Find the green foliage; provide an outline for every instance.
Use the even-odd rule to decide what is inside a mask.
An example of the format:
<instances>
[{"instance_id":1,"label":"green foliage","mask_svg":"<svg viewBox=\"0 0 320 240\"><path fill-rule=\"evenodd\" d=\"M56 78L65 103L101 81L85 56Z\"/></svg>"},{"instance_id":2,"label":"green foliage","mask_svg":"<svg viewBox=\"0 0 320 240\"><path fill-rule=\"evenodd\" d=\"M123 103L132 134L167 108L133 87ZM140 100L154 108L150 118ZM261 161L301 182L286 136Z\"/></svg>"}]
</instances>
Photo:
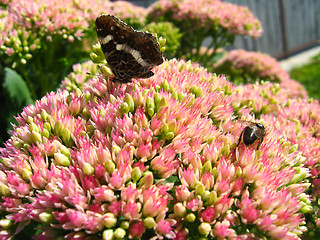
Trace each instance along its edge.
<instances>
[{"instance_id":1,"label":"green foliage","mask_svg":"<svg viewBox=\"0 0 320 240\"><path fill-rule=\"evenodd\" d=\"M180 32L179 28L175 27L171 22L161 22L155 23L157 22L153 22L146 25L143 29L143 31L147 31L153 33L157 33L157 37L161 37L166 39L166 49L164 53L167 58L172 58L176 56L177 51L180 46L180 43L182 35Z\"/></svg>"},{"instance_id":2,"label":"green foliage","mask_svg":"<svg viewBox=\"0 0 320 240\"><path fill-rule=\"evenodd\" d=\"M313 58L311 62L305 65L292 69L289 74L291 78L296 80L303 84L307 90L308 91L308 95L313 98L320 99L320 70L319 72L320 66L320 54L317 55L317 56Z\"/></svg>"},{"instance_id":3,"label":"green foliage","mask_svg":"<svg viewBox=\"0 0 320 240\"><path fill-rule=\"evenodd\" d=\"M5 68L4 88L8 94L9 98L10 96L11 101L13 101L19 106L23 106L28 105L33 103L30 92L26 84L18 73L13 70L9 68Z\"/></svg>"},{"instance_id":4,"label":"green foliage","mask_svg":"<svg viewBox=\"0 0 320 240\"><path fill-rule=\"evenodd\" d=\"M5 68L1 75L1 90L2 94L0 100L2 104L0 106L1 117L0 124L0 143L7 137L8 130L12 130L12 123L16 123L14 116L21 111L24 106L34 103L29 90L26 84L22 78L18 73L13 70L9 68Z\"/></svg>"}]
</instances>

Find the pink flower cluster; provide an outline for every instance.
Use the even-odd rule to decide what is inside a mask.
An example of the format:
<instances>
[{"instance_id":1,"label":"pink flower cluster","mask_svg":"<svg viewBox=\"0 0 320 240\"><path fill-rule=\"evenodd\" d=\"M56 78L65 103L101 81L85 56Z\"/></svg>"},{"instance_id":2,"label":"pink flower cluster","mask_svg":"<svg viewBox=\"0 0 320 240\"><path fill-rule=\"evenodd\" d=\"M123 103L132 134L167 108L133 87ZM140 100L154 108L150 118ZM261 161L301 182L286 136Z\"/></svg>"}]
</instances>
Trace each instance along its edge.
<instances>
[{"instance_id":1,"label":"pink flower cluster","mask_svg":"<svg viewBox=\"0 0 320 240\"><path fill-rule=\"evenodd\" d=\"M14 66L17 64L26 64L29 59L38 51L46 48L46 44L57 46L63 45L65 43L73 43L82 39L84 35L94 31L94 21L99 14L106 13L113 14L137 27L141 27L144 22L145 16L147 13L146 8L138 7L126 1L112 2L102 0L90 1L80 0L76 1L70 0L11 0L7 6L7 10L1 9L0 16L0 41L1 49L6 56L9 57Z\"/></svg>"},{"instance_id":2,"label":"pink flower cluster","mask_svg":"<svg viewBox=\"0 0 320 240\"><path fill-rule=\"evenodd\" d=\"M214 29L220 27L235 35L248 35L256 38L262 34L262 28L259 20L255 18L248 8L243 6L238 6L234 4L226 3L219 0L201 0L197 1L187 0L173 0L175 1L167 0L160 0L149 7L149 12L150 16L156 19L159 18L164 17L180 26L191 26L195 29L199 28L207 30Z\"/></svg>"},{"instance_id":3,"label":"pink flower cluster","mask_svg":"<svg viewBox=\"0 0 320 240\"><path fill-rule=\"evenodd\" d=\"M280 86L291 91L291 97L307 97L307 92L301 84L294 80L290 79L289 75L281 66L277 60L266 54L261 53L257 52L249 52L240 48L239 50L233 50L231 51L217 63L214 66L214 71L224 74L228 75L233 81L237 78L246 78L241 81L253 81L260 80L280 82Z\"/></svg>"},{"instance_id":4,"label":"pink flower cluster","mask_svg":"<svg viewBox=\"0 0 320 240\"><path fill-rule=\"evenodd\" d=\"M308 161L294 145L284 139L284 135L271 125L267 120L260 119L268 131L258 152L255 144L247 146L242 143L236 148L240 134L244 127L236 118L254 121L242 91L230 83L223 77L219 77L190 62L171 60L154 69L155 75L149 79L140 79L125 85L111 82L104 76L95 77L82 85L82 89L71 92L63 91L48 94L33 105L27 107L17 118L17 123L11 137L0 151L0 207L2 214L0 235L4 238L15 235L30 223L40 224L42 230L35 239L89 239L135 238L148 239L192 239L204 237L222 239L253 239L266 237L273 239L297 239L305 231L303 213L310 209L307 193L309 172L305 165Z\"/></svg>"}]
</instances>

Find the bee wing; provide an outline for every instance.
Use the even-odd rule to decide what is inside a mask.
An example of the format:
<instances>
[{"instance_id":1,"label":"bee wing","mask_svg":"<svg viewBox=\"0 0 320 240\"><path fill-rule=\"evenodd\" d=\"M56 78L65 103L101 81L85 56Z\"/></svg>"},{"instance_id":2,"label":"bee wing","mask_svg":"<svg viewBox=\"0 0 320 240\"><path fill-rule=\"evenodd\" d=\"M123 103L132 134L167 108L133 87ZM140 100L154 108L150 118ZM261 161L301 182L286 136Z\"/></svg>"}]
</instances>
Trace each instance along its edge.
<instances>
[{"instance_id":1,"label":"bee wing","mask_svg":"<svg viewBox=\"0 0 320 240\"><path fill-rule=\"evenodd\" d=\"M238 120L238 124L239 123L246 126L255 127L256 126L254 122L247 121L245 120L240 120L242 119Z\"/></svg>"}]
</instances>

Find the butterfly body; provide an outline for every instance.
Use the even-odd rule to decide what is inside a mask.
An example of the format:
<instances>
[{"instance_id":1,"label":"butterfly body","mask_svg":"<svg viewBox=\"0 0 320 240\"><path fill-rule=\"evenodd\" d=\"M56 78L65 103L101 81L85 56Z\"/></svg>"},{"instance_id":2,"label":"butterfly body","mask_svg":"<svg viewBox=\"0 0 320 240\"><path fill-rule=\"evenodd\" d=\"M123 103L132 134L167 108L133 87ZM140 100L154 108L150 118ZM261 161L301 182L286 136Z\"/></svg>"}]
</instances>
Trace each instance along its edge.
<instances>
[{"instance_id":1,"label":"butterfly body","mask_svg":"<svg viewBox=\"0 0 320 240\"><path fill-rule=\"evenodd\" d=\"M154 74L151 70L156 66L161 64L163 61L162 52L160 51L160 47L155 37L151 34L134 30L133 28L114 16L106 14L102 14L96 18L96 29L100 44L110 68L114 75L113 81L124 83L131 82L133 78L148 78L154 75Z\"/></svg>"}]
</instances>

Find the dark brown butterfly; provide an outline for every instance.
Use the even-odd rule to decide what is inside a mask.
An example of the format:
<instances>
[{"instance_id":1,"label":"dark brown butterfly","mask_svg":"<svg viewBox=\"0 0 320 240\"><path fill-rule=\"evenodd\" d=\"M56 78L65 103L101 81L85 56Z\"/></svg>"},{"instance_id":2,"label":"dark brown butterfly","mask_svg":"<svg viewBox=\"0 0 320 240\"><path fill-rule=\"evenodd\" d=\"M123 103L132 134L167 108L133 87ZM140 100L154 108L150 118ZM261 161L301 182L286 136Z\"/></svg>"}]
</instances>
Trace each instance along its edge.
<instances>
[{"instance_id":1,"label":"dark brown butterfly","mask_svg":"<svg viewBox=\"0 0 320 240\"><path fill-rule=\"evenodd\" d=\"M96 30L100 44L110 68L114 75L112 81L116 82L127 83L132 81L132 78L149 78L155 74L151 71L155 66L162 64L163 60L162 53L158 42L152 34L134 30L133 28L114 16L106 14L102 14L96 18Z\"/></svg>"}]
</instances>

